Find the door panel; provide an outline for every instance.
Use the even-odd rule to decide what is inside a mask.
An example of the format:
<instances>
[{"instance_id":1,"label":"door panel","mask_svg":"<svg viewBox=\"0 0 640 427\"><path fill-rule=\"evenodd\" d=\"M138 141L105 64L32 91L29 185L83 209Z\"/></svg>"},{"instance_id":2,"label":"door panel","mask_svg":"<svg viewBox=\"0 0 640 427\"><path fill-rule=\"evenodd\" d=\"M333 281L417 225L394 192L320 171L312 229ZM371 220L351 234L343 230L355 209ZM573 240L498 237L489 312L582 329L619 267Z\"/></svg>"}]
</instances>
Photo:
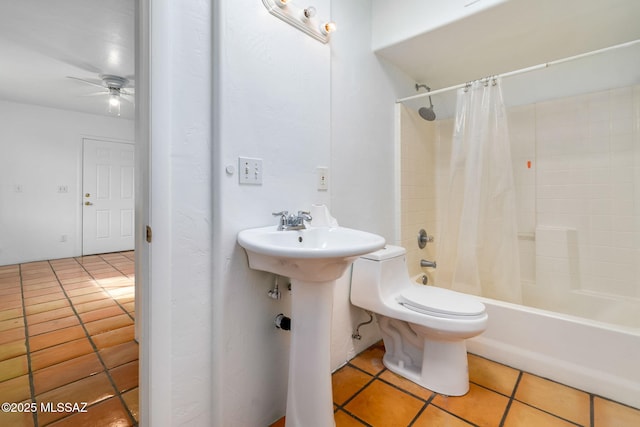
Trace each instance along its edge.
<instances>
[{"instance_id":1,"label":"door panel","mask_svg":"<svg viewBox=\"0 0 640 427\"><path fill-rule=\"evenodd\" d=\"M83 255L128 250L134 249L134 144L121 143L89 139L84 139L83 148Z\"/></svg>"}]
</instances>

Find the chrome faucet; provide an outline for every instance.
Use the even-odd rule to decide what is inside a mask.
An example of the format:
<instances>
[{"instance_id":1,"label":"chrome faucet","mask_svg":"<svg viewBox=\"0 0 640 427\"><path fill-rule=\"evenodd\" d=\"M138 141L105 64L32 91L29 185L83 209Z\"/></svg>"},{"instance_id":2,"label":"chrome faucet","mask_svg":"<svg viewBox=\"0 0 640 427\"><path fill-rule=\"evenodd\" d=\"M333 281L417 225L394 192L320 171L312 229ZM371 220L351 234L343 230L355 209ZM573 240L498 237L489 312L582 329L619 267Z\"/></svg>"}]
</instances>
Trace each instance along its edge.
<instances>
[{"instance_id":1,"label":"chrome faucet","mask_svg":"<svg viewBox=\"0 0 640 427\"><path fill-rule=\"evenodd\" d=\"M437 268L436 261L430 261L422 259L420 262L420 266L424 268Z\"/></svg>"},{"instance_id":2,"label":"chrome faucet","mask_svg":"<svg viewBox=\"0 0 640 427\"><path fill-rule=\"evenodd\" d=\"M300 230L306 228L304 221L311 221L312 217L309 212L303 211L298 211L297 215L293 214L289 214L286 210L284 211L271 213L275 216L279 216L278 230Z\"/></svg>"}]
</instances>

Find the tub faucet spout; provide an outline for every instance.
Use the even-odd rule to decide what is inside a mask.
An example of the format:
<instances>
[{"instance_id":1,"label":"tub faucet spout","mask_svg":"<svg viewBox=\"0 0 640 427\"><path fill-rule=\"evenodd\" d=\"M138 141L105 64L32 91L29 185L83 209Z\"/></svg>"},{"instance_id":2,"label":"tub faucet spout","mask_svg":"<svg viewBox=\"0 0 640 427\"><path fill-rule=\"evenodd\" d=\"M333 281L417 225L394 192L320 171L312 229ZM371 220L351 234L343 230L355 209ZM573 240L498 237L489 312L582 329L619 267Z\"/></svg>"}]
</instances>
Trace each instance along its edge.
<instances>
[{"instance_id":1,"label":"tub faucet spout","mask_svg":"<svg viewBox=\"0 0 640 427\"><path fill-rule=\"evenodd\" d=\"M422 259L420 262L420 266L423 268L436 268L437 266L436 261L430 261Z\"/></svg>"}]
</instances>

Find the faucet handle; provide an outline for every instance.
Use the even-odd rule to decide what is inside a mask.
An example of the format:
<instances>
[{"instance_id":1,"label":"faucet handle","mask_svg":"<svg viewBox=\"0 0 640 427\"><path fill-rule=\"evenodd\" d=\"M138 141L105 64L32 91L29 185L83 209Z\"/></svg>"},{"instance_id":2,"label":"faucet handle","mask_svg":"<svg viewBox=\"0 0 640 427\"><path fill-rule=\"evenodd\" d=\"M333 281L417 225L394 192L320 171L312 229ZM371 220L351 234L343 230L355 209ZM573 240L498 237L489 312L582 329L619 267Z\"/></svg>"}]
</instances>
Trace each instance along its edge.
<instances>
[{"instance_id":1,"label":"faucet handle","mask_svg":"<svg viewBox=\"0 0 640 427\"><path fill-rule=\"evenodd\" d=\"M286 225L288 220L287 219L288 212L289 211L285 210L284 211L271 213L273 216L277 216L281 218L279 218L278 226L278 230L283 230Z\"/></svg>"},{"instance_id":2,"label":"faucet handle","mask_svg":"<svg viewBox=\"0 0 640 427\"><path fill-rule=\"evenodd\" d=\"M426 245L427 243L435 241L432 235L428 235L426 231L424 229L420 229L419 231L418 238L418 245L420 249L423 249Z\"/></svg>"}]
</instances>

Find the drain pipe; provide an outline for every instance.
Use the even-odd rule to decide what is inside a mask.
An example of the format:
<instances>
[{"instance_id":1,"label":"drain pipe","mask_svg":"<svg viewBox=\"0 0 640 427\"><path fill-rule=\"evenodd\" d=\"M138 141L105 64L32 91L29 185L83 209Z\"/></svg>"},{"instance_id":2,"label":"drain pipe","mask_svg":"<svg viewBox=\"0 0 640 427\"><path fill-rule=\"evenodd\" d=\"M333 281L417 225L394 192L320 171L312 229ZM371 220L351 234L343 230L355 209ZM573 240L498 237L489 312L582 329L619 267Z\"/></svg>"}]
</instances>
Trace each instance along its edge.
<instances>
[{"instance_id":1,"label":"drain pipe","mask_svg":"<svg viewBox=\"0 0 640 427\"><path fill-rule=\"evenodd\" d=\"M274 320L275 326L279 329L285 330L288 331L291 329L291 319L283 314L284 313L281 313L276 316Z\"/></svg>"}]
</instances>

